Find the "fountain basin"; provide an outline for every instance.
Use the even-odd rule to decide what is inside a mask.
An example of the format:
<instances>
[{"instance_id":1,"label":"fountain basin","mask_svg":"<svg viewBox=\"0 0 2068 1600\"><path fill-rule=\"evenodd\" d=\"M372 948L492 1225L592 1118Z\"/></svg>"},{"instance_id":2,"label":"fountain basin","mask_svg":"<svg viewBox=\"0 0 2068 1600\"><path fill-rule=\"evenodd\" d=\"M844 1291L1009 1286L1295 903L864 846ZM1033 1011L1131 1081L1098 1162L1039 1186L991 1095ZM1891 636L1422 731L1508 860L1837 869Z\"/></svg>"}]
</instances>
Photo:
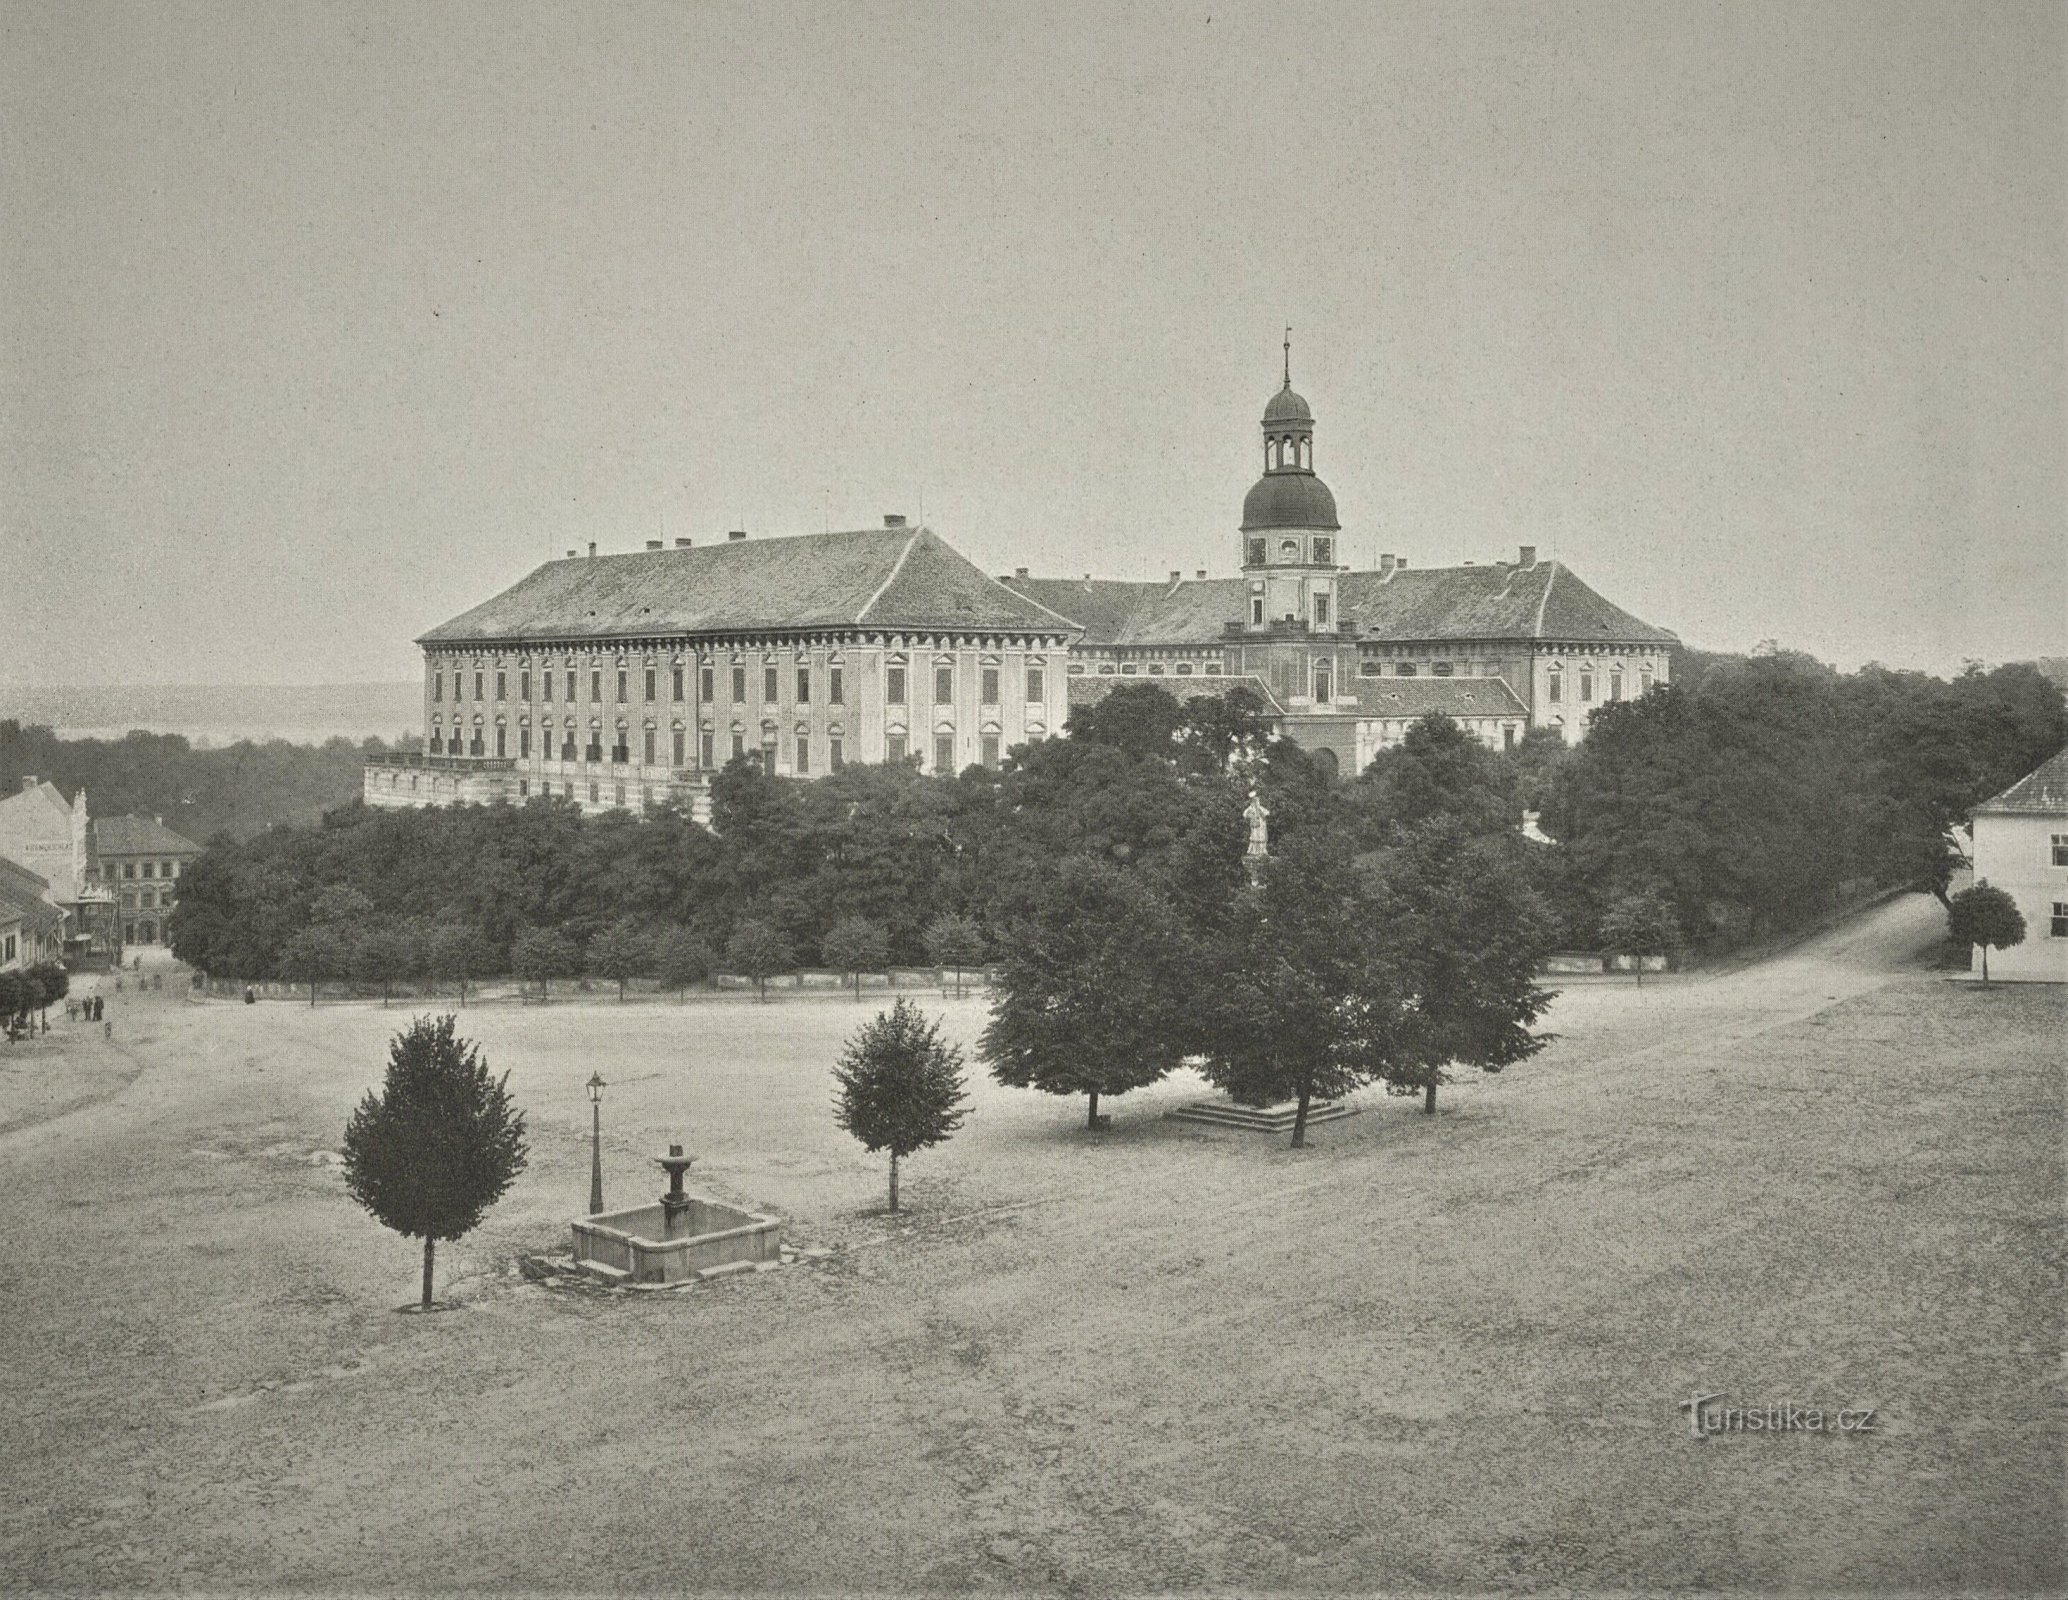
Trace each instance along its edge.
<instances>
[{"instance_id":1,"label":"fountain basin","mask_svg":"<svg viewBox=\"0 0 2068 1600\"><path fill-rule=\"evenodd\" d=\"M687 1195L682 1203L671 1207L655 1204L596 1215L571 1223L574 1259L583 1269L612 1282L673 1283L688 1280L709 1269L743 1263L780 1261L782 1221L778 1218L752 1213Z\"/></svg>"}]
</instances>

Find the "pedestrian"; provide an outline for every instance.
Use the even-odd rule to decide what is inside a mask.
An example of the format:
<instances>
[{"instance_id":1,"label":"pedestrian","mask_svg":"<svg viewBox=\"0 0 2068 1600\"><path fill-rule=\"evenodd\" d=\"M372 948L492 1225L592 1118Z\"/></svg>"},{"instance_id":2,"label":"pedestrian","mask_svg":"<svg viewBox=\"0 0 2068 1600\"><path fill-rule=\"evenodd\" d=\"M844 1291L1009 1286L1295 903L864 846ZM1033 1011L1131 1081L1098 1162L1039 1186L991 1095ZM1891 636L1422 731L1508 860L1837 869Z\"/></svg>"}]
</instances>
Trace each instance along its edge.
<instances>
[{"instance_id":1,"label":"pedestrian","mask_svg":"<svg viewBox=\"0 0 2068 1600\"><path fill-rule=\"evenodd\" d=\"M68 998L66 1002L66 1016L68 1023L76 1020L77 1001Z\"/></svg>"},{"instance_id":2,"label":"pedestrian","mask_svg":"<svg viewBox=\"0 0 2068 1600\"><path fill-rule=\"evenodd\" d=\"M104 1040L112 1041L112 1021L107 1021L103 1023L104 1035Z\"/></svg>"},{"instance_id":3,"label":"pedestrian","mask_svg":"<svg viewBox=\"0 0 2068 1600\"><path fill-rule=\"evenodd\" d=\"M93 997L92 1006L93 1011L92 1020L97 1021L103 1020L105 1008L105 996L97 994Z\"/></svg>"}]
</instances>

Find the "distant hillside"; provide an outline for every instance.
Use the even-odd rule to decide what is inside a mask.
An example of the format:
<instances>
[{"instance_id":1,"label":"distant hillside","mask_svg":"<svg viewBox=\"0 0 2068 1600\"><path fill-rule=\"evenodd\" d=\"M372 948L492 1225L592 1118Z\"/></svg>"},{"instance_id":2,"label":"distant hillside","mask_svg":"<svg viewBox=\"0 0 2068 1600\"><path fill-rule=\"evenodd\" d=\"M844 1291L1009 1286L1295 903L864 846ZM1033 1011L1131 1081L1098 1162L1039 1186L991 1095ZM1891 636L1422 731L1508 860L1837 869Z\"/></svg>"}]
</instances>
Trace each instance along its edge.
<instances>
[{"instance_id":1,"label":"distant hillside","mask_svg":"<svg viewBox=\"0 0 2068 1600\"><path fill-rule=\"evenodd\" d=\"M221 747L243 740L319 744L336 736L358 741L370 736L389 740L422 727L421 690L417 684L404 682L297 686L201 685L74 686L0 684L0 718L49 727L62 738L116 739L133 730L182 735L197 747Z\"/></svg>"},{"instance_id":2,"label":"distant hillside","mask_svg":"<svg viewBox=\"0 0 2068 1600\"><path fill-rule=\"evenodd\" d=\"M90 813L97 817L128 813L156 817L179 833L204 844L223 832L244 839L279 823L310 824L361 793L362 744L339 737L320 743L242 741L218 748L196 749L180 734L133 731L116 740L60 739L47 728L0 716L0 795L17 792L27 777L52 781L69 800L86 788Z\"/></svg>"}]
</instances>

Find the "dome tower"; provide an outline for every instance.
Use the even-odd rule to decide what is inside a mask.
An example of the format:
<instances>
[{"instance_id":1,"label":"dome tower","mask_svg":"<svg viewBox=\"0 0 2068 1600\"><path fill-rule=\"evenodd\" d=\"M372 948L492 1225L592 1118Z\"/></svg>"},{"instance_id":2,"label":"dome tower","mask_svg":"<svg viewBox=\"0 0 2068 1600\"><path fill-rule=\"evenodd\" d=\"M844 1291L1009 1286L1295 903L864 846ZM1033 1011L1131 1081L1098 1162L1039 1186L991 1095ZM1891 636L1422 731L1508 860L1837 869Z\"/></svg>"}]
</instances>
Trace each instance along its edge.
<instances>
[{"instance_id":1,"label":"dome tower","mask_svg":"<svg viewBox=\"0 0 2068 1600\"><path fill-rule=\"evenodd\" d=\"M1314 417L1308 403L1290 385L1290 328L1286 329L1283 387L1269 399L1263 413L1264 473L1245 497L1241 527L1243 574L1248 581L1247 630L1256 633L1291 624L1313 632L1336 632L1335 545L1340 526L1332 493L1313 470Z\"/></svg>"}]
</instances>

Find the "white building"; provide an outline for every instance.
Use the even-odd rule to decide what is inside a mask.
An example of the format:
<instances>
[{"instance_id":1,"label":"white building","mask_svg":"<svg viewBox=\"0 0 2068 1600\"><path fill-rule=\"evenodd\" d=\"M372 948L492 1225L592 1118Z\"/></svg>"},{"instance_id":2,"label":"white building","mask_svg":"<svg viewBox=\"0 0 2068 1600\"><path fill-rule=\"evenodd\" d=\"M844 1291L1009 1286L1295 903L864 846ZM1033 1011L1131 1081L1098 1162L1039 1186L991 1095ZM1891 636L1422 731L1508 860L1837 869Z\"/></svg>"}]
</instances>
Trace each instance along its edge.
<instances>
[{"instance_id":1,"label":"white building","mask_svg":"<svg viewBox=\"0 0 2068 1600\"><path fill-rule=\"evenodd\" d=\"M1973 819L1973 856L1975 877L2012 895L2025 921L2025 942L2008 950L1993 950L1988 961L1991 980L2068 982L2068 750L2063 750L2007 790L1976 808ZM1981 952L1972 952L1971 969L1981 971Z\"/></svg>"}]
</instances>

